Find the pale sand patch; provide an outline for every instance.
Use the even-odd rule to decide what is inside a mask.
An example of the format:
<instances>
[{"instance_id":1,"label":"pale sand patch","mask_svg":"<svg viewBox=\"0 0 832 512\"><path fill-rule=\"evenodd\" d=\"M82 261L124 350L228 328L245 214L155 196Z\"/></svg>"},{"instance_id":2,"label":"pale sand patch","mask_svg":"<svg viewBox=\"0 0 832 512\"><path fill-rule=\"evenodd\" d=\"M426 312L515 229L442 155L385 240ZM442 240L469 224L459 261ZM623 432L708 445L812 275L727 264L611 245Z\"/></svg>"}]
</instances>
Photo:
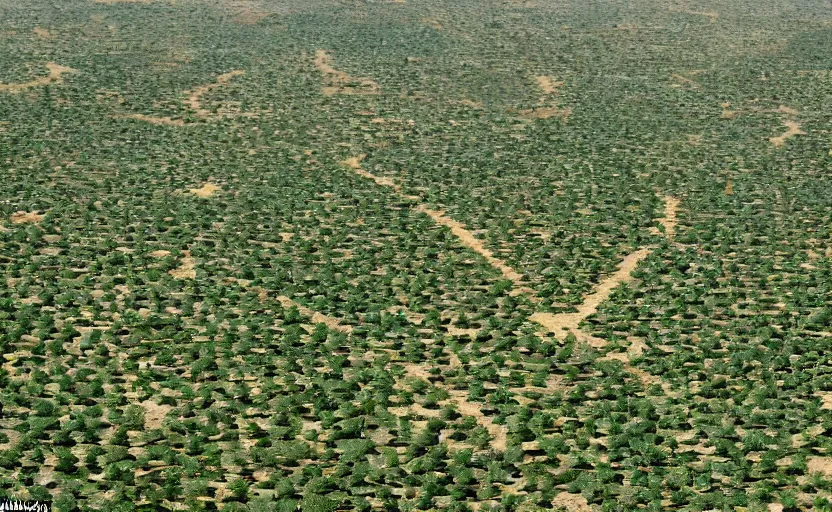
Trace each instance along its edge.
<instances>
[{"instance_id":1,"label":"pale sand patch","mask_svg":"<svg viewBox=\"0 0 832 512\"><path fill-rule=\"evenodd\" d=\"M234 21L238 23L243 24L251 25L256 24L263 19L269 17L272 13L263 11L249 9L247 8L242 11L233 17Z\"/></svg>"},{"instance_id":2,"label":"pale sand patch","mask_svg":"<svg viewBox=\"0 0 832 512\"><path fill-rule=\"evenodd\" d=\"M161 428L163 421L168 413L173 410L173 407L169 405L159 405L151 400L147 400L138 404L145 409L145 430L151 430Z\"/></svg>"},{"instance_id":3,"label":"pale sand patch","mask_svg":"<svg viewBox=\"0 0 832 512\"><path fill-rule=\"evenodd\" d=\"M548 94L557 95L559 87L564 85L564 81L558 81L553 77L545 75L540 75L535 77L535 80L538 86L544 93Z\"/></svg>"},{"instance_id":4,"label":"pale sand patch","mask_svg":"<svg viewBox=\"0 0 832 512\"><path fill-rule=\"evenodd\" d=\"M285 296L279 296L275 298L284 308L288 308L295 306L302 315L310 317L313 323L323 323L330 329L348 333L352 333L352 326L343 324L337 319L312 310L293 300Z\"/></svg>"},{"instance_id":5,"label":"pale sand patch","mask_svg":"<svg viewBox=\"0 0 832 512\"><path fill-rule=\"evenodd\" d=\"M513 269L506 263L502 260L494 256L493 252L486 248L481 241L474 237L475 236L459 222L446 216L443 212L430 209L423 205L417 205L416 211L426 214L438 224L449 228L454 235L467 247L484 257L489 264L502 273L504 277L510 280L516 285L520 285L523 280L522 275Z\"/></svg>"},{"instance_id":6,"label":"pale sand patch","mask_svg":"<svg viewBox=\"0 0 832 512\"><path fill-rule=\"evenodd\" d=\"M490 444L491 448L497 451L505 451L507 444L507 429L502 425L495 424L491 418L482 413L481 408L483 404L469 400L467 391L450 389L440 382L434 382L435 386L445 389L451 397L438 403L441 407L449 404L454 405L461 414L475 418L478 424L484 427L492 438ZM429 381L432 376L424 364L401 363L404 368L406 377L416 378ZM387 409L397 416L402 416L409 412L417 412L411 407L396 408L395 413L393 408ZM460 367L461 363L456 355L446 350L451 357L451 367Z\"/></svg>"},{"instance_id":7,"label":"pale sand patch","mask_svg":"<svg viewBox=\"0 0 832 512\"><path fill-rule=\"evenodd\" d=\"M495 424L491 418L482 413L480 403L474 402L468 400L468 394L466 391L454 390L448 390L448 392L451 398L447 401L455 405L461 414L475 418L480 425L484 427L492 438L490 444L491 448L497 451L505 451L507 447L507 429L502 425Z\"/></svg>"},{"instance_id":8,"label":"pale sand patch","mask_svg":"<svg viewBox=\"0 0 832 512\"><path fill-rule=\"evenodd\" d=\"M196 275L196 271L195 267L196 263L189 251L183 251L183 256L180 263L180 268L170 270L168 273L176 279L195 279Z\"/></svg>"},{"instance_id":9,"label":"pale sand patch","mask_svg":"<svg viewBox=\"0 0 832 512\"><path fill-rule=\"evenodd\" d=\"M832 410L832 392L827 391L823 392L818 392L814 394L819 397L820 397L822 402L821 409L824 410Z\"/></svg>"},{"instance_id":10,"label":"pale sand patch","mask_svg":"<svg viewBox=\"0 0 832 512\"><path fill-rule=\"evenodd\" d=\"M34 34L39 38L44 39L52 39L53 37L49 30L41 27L35 27L33 30Z\"/></svg>"},{"instance_id":11,"label":"pale sand patch","mask_svg":"<svg viewBox=\"0 0 832 512\"><path fill-rule=\"evenodd\" d=\"M777 112L782 113L788 115L795 116L799 115L799 112L795 109L781 105L780 105L776 111Z\"/></svg>"},{"instance_id":12,"label":"pale sand patch","mask_svg":"<svg viewBox=\"0 0 832 512\"><path fill-rule=\"evenodd\" d=\"M18 211L11 215L10 219L13 224L34 223L38 223L42 221L45 215L34 212L28 212Z\"/></svg>"},{"instance_id":13,"label":"pale sand patch","mask_svg":"<svg viewBox=\"0 0 832 512\"><path fill-rule=\"evenodd\" d=\"M665 204L665 209L663 217L659 218L658 221L664 228L665 232L665 236L669 239L674 239L676 232L676 227L678 223L677 216L678 207L680 203L680 199L666 195L662 197Z\"/></svg>"},{"instance_id":14,"label":"pale sand patch","mask_svg":"<svg viewBox=\"0 0 832 512\"><path fill-rule=\"evenodd\" d=\"M397 193L403 198L413 201L419 200L420 198L416 196L406 195L402 193L402 187L398 185L390 178L377 176L365 170L361 167L360 162L365 158L364 154L353 157L351 157L341 161L340 163L353 170L354 173L363 177L374 181L377 185L393 189Z\"/></svg>"},{"instance_id":15,"label":"pale sand patch","mask_svg":"<svg viewBox=\"0 0 832 512\"><path fill-rule=\"evenodd\" d=\"M241 70L234 70L217 76L216 81L185 92L187 98L182 102L194 112L195 117L204 120L208 120L228 117L247 116L250 114L245 114L229 112L224 112L216 114L202 106L202 97L207 93L227 83L236 76L240 76L246 73ZM142 114L119 114L111 117L120 118L133 119L159 125L182 127L188 125L183 119L174 119L168 116L150 116Z\"/></svg>"},{"instance_id":16,"label":"pale sand patch","mask_svg":"<svg viewBox=\"0 0 832 512\"><path fill-rule=\"evenodd\" d=\"M832 457L815 457L807 457L807 471L810 473L820 473L826 478L832 477Z\"/></svg>"},{"instance_id":17,"label":"pale sand patch","mask_svg":"<svg viewBox=\"0 0 832 512\"><path fill-rule=\"evenodd\" d=\"M446 216L444 212L433 210L420 203L414 207L415 211L428 215L435 223L449 228L454 235L466 246L484 257L489 264L498 270L508 279L518 286L522 285L522 275L513 269L504 261L494 256L493 252L486 248L481 241L474 237L472 233L457 221ZM362 169L360 163L364 155L344 159L341 163L350 168L356 173L366 178L371 179L379 185L391 188L401 194L401 187L395 184L391 179L377 176ZM403 198L411 200L419 200L418 197L404 195Z\"/></svg>"},{"instance_id":18,"label":"pale sand patch","mask_svg":"<svg viewBox=\"0 0 832 512\"><path fill-rule=\"evenodd\" d=\"M77 72L73 68L62 66L53 62L45 64L48 71L47 76L37 78L27 82L15 84L6 84L0 83L0 92L18 93L24 90L35 87L52 84L59 84L63 82L63 75L69 73Z\"/></svg>"},{"instance_id":19,"label":"pale sand patch","mask_svg":"<svg viewBox=\"0 0 832 512\"><path fill-rule=\"evenodd\" d=\"M454 336L468 336L475 339L481 330L477 328L461 328L450 326L448 326L447 329L449 335Z\"/></svg>"},{"instance_id":20,"label":"pale sand patch","mask_svg":"<svg viewBox=\"0 0 832 512\"><path fill-rule=\"evenodd\" d=\"M567 122L572 112L571 108L542 107L538 108L521 110L519 114L522 119L547 119L557 117L561 119L564 123Z\"/></svg>"},{"instance_id":21,"label":"pale sand patch","mask_svg":"<svg viewBox=\"0 0 832 512\"><path fill-rule=\"evenodd\" d=\"M805 132L800 129L800 124L794 121L786 120L782 123L787 127L787 130L782 134L778 136L769 138L769 141L776 147L780 147L784 145L787 140L797 135L805 135Z\"/></svg>"},{"instance_id":22,"label":"pale sand patch","mask_svg":"<svg viewBox=\"0 0 832 512\"><path fill-rule=\"evenodd\" d=\"M201 198L207 198L213 196L217 192L221 190L221 187L209 182L210 183L205 183L202 187L189 189L187 191Z\"/></svg>"},{"instance_id":23,"label":"pale sand patch","mask_svg":"<svg viewBox=\"0 0 832 512\"><path fill-rule=\"evenodd\" d=\"M171 252L167 250L156 250L148 254L153 257L156 258L161 258L169 256Z\"/></svg>"},{"instance_id":24,"label":"pale sand patch","mask_svg":"<svg viewBox=\"0 0 832 512\"><path fill-rule=\"evenodd\" d=\"M314 61L314 65L323 76L325 85L322 89L323 95L330 96L336 94L369 95L379 94L380 90L379 84L370 78L362 77L355 78L344 72L335 69L332 65L332 58L326 51L321 49L316 51L316 55Z\"/></svg>"},{"instance_id":25,"label":"pale sand patch","mask_svg":"<svg viewBox=\"0 0 832 512\"><path fill-rule=\"evenodd\" d=\"M233 71L219 75L215 82L200 86L191 91L187 91L188 97L183 103L196 113L197 117L205 119L213 116L212 112L202 107L202 96L214 89L222 85L226 84L235 77L244 75L246 71L240 70L231 70Z\"/></svg>"},{"instance_id":26,"label":"pale sand patch","mask_svg":"<svg viewBox=\"0 0 832 512\"><path fill-rule=\"evenodd\" d=\"M581 494L573 494L566 492L561 492L555 496L555 497L552 501L552 505L555 510L565 509L569 512L592 512L593 509L590 507L588 502Z\"/></svg>"}]
</instances>

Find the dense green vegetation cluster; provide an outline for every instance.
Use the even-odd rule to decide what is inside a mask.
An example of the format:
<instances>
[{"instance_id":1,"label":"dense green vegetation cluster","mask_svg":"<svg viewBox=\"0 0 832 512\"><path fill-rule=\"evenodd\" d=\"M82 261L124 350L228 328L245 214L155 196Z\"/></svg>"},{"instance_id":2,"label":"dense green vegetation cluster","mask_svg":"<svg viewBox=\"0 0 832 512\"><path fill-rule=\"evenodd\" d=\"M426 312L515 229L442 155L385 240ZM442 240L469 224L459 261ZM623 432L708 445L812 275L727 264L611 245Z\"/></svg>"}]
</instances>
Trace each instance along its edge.
<instances>
[{"instance_id":1,"label":"dense green vegetation cluster","mask_svg":"<svg viewBox=\"0 0 832 512\"><path fill-rule=\"evenodd\" d=\"M0 371L0 491L17 498L54 499L56 510L538 510L828 510L832 508L832 135L832 18L821 2L726 2L495 0L373 2L366 0L186 0L21 2L0 0ZM532 314L571 312L626 255L645 246L652 252L581 327L605 345L589 346L571 334L542 332ZM522 275L525 292L450 230L417 210L423 204L466 226L486 248ZM663 195L680 199L675 238L662 235ZM360 169L394 185L382 186L341 162L362 155Z\"/></svg>"}]
</instances>

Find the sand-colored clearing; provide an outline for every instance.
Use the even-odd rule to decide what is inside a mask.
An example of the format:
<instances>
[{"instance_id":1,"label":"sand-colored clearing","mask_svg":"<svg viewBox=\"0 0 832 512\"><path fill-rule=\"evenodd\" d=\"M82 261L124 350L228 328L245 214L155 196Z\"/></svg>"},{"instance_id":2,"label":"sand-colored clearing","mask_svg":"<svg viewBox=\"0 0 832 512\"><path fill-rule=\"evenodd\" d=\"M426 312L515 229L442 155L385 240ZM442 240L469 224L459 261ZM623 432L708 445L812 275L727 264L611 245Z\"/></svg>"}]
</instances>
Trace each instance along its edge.
<instances>
[{"instance_id":1,"label":"sand-colored clearing","mask_svg":"<svg viewBox=\"0 0 832 512\"><path fill-rule=\"evenodd\" d=\"M168 256L172 253L171 252L167 250L156 250L148 254L151 255L149 256L156 258L163 258Z\"/></svg>"},{"instance_id":2,"label":"sand-colored clearing","mask_svg":"<svg viewBox=\"0 0 832 512\"><path fill-rule=\"evenodd\" d=\"M552 507L556 510L564 509L570 512L592 512L593 510L589 505L588 501L580 494L573 494L566 492L559 492L552 501Z\"/></svg>"},{"instance_id":3,"label":"sand-colored clearing","mask_svg":"<svg viewBox=\"0 0 832 512\"><path fill-rule=\"evenodd\" d=\"M800 113L795 109L781 105L780 105L776 111L774 112L776 112L792 116L796 116Z\"/></svg>"},{"instance_id":4,"label":"sand-colored clearing","mask_svg":"<svg viewBox=\"0 0 832 512\"><path fill-rule=\"evenodd\" d=\"M519 112L521 118L526 119L547 119L557 117L561 119L564 123L567 122L572 112L572 108L541 107L540 108L526 109Z\"/></svg>"},{"instance_id":5,"label":"sand-colored clearing","mask_svg":"<svg viewBox=\"0 0 832 512\"><path fill-rule=\"evenodd\" d=\"M27 82L14 84L4 84L0 83L0 92L18 93L24 90L40 86L52 84L59 84L63 82L63 75L69 73L77 72L73 68L62 66L53 62L45 64L48 71L47 76L37 78Z\"/></svg>"},{"instance_id":6,"label":"sand-colored clearing","mask_svg":"<svg viewBox=\"0 0 832 512\"><path fill-rule=\"evenodd\" d=\"M785 120L783 123L788 129L782 134L778 136L769 138L769 141L776 147L780 147L784 145L787 140L797 135L805 135L805 132L801 130L799 123L789 120Z\"/></svg>"},{"instance_id":7,"label":"sand-colored clearing","mask_svg":"<svg viewBox=\"0 0 832 512\"><path fill-rule=\"evenodd\" d=\"M467 392L459 390L450 390L449 388L448 392L451 398L447 401L455 405L461 414L475 418L478 424L484 427L492 438L490 444L491 448L497 451L505 451L507 447L507 431L506 426L495 424L491 418L482 413L481 408L482 404L477 402L469 401Z\"/></svg>"},{"instance_id":8,"label":"sand-colored clearing","mask_svg":"<svg viewBox=\"0 0 832 512\"><path fill-rule=\"evenodd\" d=\"M807 457L807 469L808 473L820 473L827 478L832 477L832 457L815 457Z\"/></svg>"},{"instance_id":9,"label":"sand-colored clearing","mask_svg":"<svg viewBox=\"0 0 832 512\"><path fill-rule=\"evenodd\" d=\"M423 205L418 205L415 209L419 212L428 215L432 220L438 224L449 228L454 236L455 236L467 247L484 257L489 264L501 272L505 278L510 280L517 285L521 285L523 280L522 275L513 269L506 263L502 260L494 256L493 252L486 248L481 241L477 238L459 222L447 216L443 212L430 209Z\"/></svg>"},{"instance_id":10,"label":"sand-colored clearing","mask_svg":"<svg viewBox=\"0 0 832 512\"><path fill-rule=\"evenodd\" d=\"M312 310L286 296L279 296L275 298L285 308L290 308L294 305L302 315L310 317L313 323L323 323L330 329L346 333L352 333L352 326L343 324L337 319Z\"/></svg>"},{"instance_id":11,"label":"sand-colored clearing","mask_svg":"<svg viewBox=\"0 0 832 512\"><path fill-rule=\"evenodd\" d=\"M411 201L417 201L421 199L417 196L403 194L402 187L396 183L393 179L372 174L361 167L360 162L365 158L364 154L348 158L339 162L343 165L351 169L355 174L374 181L377 185L392 189L394 191L402 198Z\"/></svg>"},{"instance_id":12,"label":"sand-colored clearing","mask_svg":"<svg viewBox=\"0 0 832 512\"><path fill-rule=\"evenodd\" d=\"M197 188L188 189L188 193L189 192L201 198L209 198L222 189L218 186L212 183L208 182L201 187Z\"/></svg>"},{"instance_id":13,"label":"sand-colored clearing","mask_svg":"<svg viewBox=\"0 0 832 512\"><path fill-rule=\"evenodd\" d=\"M183 251L183 255L180 263L180 267L173 269L168 272L173 278L182 280L189 279L196 279L196 261L191 256L190 251Z\"/></svg>"},{"instance_id":14,"label":"sand-colored clearing","mask_svg":"<svg viewBox=\"0 0 832 512\"><path fill-rule=\"evenodd\" d=\"M436 18L425 17L420 19L421 23L422 23L431 27L438 31L442 31L443 27L442 23Z\"/></svg>"},{"instance_id":15,"label":"sand-colored clearing","mask_svg":"<svg viewBox=\"0 0 832 512\"><path fill-rule=\"evenodd\" d=\"M233 70L229 72L219 75L215 82L203 85L185 93L189 95L185 101L185 105L195 112L196 116L203 119L206 119L215 115L209 110L205 109L202 105L202 96L214 89L226 84L235 77L244 75L246 71L240 70Z\"/></svg>"},{"instance_id":16,"label":"sand-colored clearing","mask_svg":"<svg viewBox=\"0 0 832 512\"><path fill-rule=\"evenodd\" d=\"M225 112L221 113L215 113L203 107L202 102L202 97L207 93L227 83L235 77L245 75L245 72L241 70L233 70L229 72L219 75L215 82L199 86L184 93L188 96L183 102L186 106L194 112L195 117L201 120L205 121L227 117L234 117L242 114L234 114ZM150 116L142 114L121 114L112 117L119 118L133 119L153 124L178 127L182 127L188 124L184 120L171 118L166 116Z\"/></svg>"},{"instance_id":17,"label":"sand-colored clearing","mask_svg":"<svg viewBox=\"0 0 832 512\"><path fill-rule=\"evenodd\" d=\"M674 239L676 232L676 227L678 223L677 216L678 207L680 202L679 199L671 196L662 196L665 206L664 215L658 219L659 224L663 226L665 235L669 239Z\"/></svg>"},{"instance_id":18,"label":"sand-colored clearing","mask_svg":"<svg viewBox=\"0 0 832 512\"><path fill-rule=\"evenodd\" d=\"M370 78L362 77L352 77L346 73L335 69L332 65L332 57L324 50L317 50L314 62L315 66L323 76L325 86L322 89L323 95L330 96L337 94L360 95L371 95L378 94L380 90L379 84Z\"/></svg>"},{"instance_id":19,"label":"sand-colored clearing","mask_svg":"<svg viewBox=\"0 0 832 512\"><path fill-rule=\"evenodd\" d=\"M33 32L38 38L43 39L52 39L53 37L49 30L41 27L34 27Z\"/></svg>"},{"instance_id":20,"label":"sand-colored clearing","mask_svg":"<svg viewBox=\"0 0 832 512\"><path fill-rule=\"evenodd\" d=\"M434 386L445 389L451 398L438 402L439 406L444 406L449 404L455 406L458 412L464 415L472 417L476 420L478 424L487 430L491 438L490 447L496 451L505 451L507 444L507 429L502 425L495 424L492 419L481 412L482 403L470 401L467 391L450 389L440 382L433 382ZM430 381L431 376L426 365L408 363L403 365L407 377ZM430 417L433 413L417 406L404 407L398 412L403 413L412 412L421 414Z\"/></svg>"},{"instance_id":21,"label":"sand-colored clearing","mask_svg":"<svg viewBox=\"0 0 832 512\"><path fill-rule=\"evenodd\" d=\"M145 430L147 431L161 428L163 421L169 412L173 410L173 407L169 405L160 405L151 400L147 400L138 404L140 406L145 410Z\"/></svg>"},{"instance_id":22,"label":"sand-colored clearing","mask_svg":"<svg viewBox=\"0 0 832 512\"><path fill-rule=\"evenodd\" d=\"M45 215L34 212L28 212L18 211L11 215L10 219L13 224L34 223L38 223L42 221Z\"/></svg>"},{"instance_id":23,"label":"sand-colored clearing","mask_svg":"<svg viewBox=\"0 0 832 512\"><path fill-rule=\"evenodd\" d=\"M564 85L564 81L558 81L553 77L545 75L540 75L535 77L535 80L539 88L546 94L558 95L558 88Z\"/></svg>"}]
</instances>

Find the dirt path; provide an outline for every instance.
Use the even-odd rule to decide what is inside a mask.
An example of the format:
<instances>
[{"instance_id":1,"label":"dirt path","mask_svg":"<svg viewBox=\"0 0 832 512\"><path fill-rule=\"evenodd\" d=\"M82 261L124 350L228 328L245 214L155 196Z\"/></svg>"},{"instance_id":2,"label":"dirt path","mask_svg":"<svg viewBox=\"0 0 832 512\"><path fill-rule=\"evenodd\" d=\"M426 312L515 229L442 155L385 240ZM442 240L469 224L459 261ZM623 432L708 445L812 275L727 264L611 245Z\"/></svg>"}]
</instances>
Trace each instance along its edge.
<instances>
[{"instance_id":1,"label":"dirt path","mask_svg":"<svg viewBox=\"0 0 832 512\"><path fill-rule=\"evenodd\" d=\"M522 286L523 280L522 275L513 269L501 259L494 256L493 252L484 246L484 244L459 222L447 216L443 212L431 209L422 204L416 204L413 209L430 217L435 223L449 228L454 236L465 246L484 257L490 265L501 272L504 277L510 280L517 286ZM360 176L373 180L376 184L393 190L401 195L401 187L395 184L392 179L376 176L361 168L360 163L364 155L349 158L340 162L351 169ZM420 198L413 196L401 196L410 200L419 200Z\"/></svg>"},{"instance_id":2,"label":"dirt path","mask_svg":"<svg viewBox=\"0 0 832 512\"><path fill-rule=\"evenodd\" d=\"M208 198L212 196L217 192L222 190L221 187L207 181L202 187L190 189L187 191L201 198Z\"/></svg>"},{"instance_id":3,"label":"dirt path","mask_svg":"<svg viewBox=\"0 0 832 512\"><path fill-rule=\"evenodd\" d=\"M459 222L445 215L443 212L430 209L423 205L418 205L415 209L419 212L428 215L432 220L438 224L449 228L454 235L462 244L481 255L490 265L501 272L505 278L510 279L516 286L522 286L523 279L522 275L513 269L504 261L494 256L493 252L485 247L482 242L477 238Z\"/></svg>"},{"instance_id":4,"label":"dirt path","mask_svg":"<svg viewBox=\"0 0 832 512\"><path fill-rule=\"evenodd\" d=\"M559 87L563 86L565 82L555 80L553 77L545 75L540 75L535 77L535 80L539 88L546 94L557 95Z\"/></svg>"},{"instance_id":5,"label":"dirt path","mask_svg":"<svg viewBox=\"0 0 832 512\"><path fill-rule=\"evenodd\" d=\"M583 320L596 313L599 305L609 299L613 290L621 284L625 284L633 280L631 273L637 267L639 263L652 253L653 247L646 247L629 254L619 263L616 271L602 279L591 293L585 297L577 312L556 314L539 312L532 315L530 319L557 335L562 335L566 332L571 332L581 341L587 342L591 346L600 347L607 345L605 341L582 332L578 326Z\"/></svg>"},{"instance_id":6,"label":"dirt path","mask_svg":"<svg viewBox=\"0 0 832 512\"><path fill-rule=\"evenodd\" d=\"M433 385L447 391L451 398L438 402L439 406L452 405L463 415L473 417L479 425L487 430L491 438L490 447L496 451L504 451L507 447L507 430L505 426L494 423L492 419L481 412L482 403L470 401L467 391L450 389L441 382L434 382ZM404 364L406 376L428 381L431 376L426 365L422 364ZM404 408L401 412L411 411L425 416L430 415L432 411L411 407ZM450 357L453 365L460 364L455 354L445 350Z\"/></svg>"},{"instance_id":7,"label":"dirt path","mask_svg":"<svg viewBox=\"0 0 832 512\"><path fill-rule=\"evenodd\" d=\"M619 264L615 272L601 279L592 292L585 297L577 312L556 314L539 312L532 315L530 319L556 335L563 335L567 332L572 332L579 340L587 343L591 346L600 347L606 345L606 341L582 332L578 326L583 320L596 313L600 304L608 300L614 289L620 285L631 282L633 278L631 274L641 262L652 253L655 247L649 246L635 251L627 255ZM672 196L663 196L665 208L662 217L655 220L665 228L665 236L672 240L675 235L675 230L677 223L677 212L680 201Z\"/></svg>"},{"instance_id":8,"label":"dirt path","mask_svg":"<svg viewBox=\"0 0 832 512\"><path fill-rule=\"evenodd\" d=\"M769 141L776 147L780 147L784 145L787 140L797 135L805 135L805 132L800 129L800 124L795 121L790 120L786 120L782 123L787 127L787 131L778 136L769 138Z\"/></svg>"},{"instance_id":9,"label":"dirt path","mask_svg":"<svg viewBox=\"0 0 832 512\"><path fill-rule=\"evenodd\" d=\"M176 279L182 280L187 279L196 279L196 261L191 256L190 251L183 251L183 255L179 267L168 272L170 275Z\"/></svg>"},{"instance_id":10,"label":"dirt path","mask_svg":"<svg viewBox=\"0 0 832 512\"><path fill-rule=\"evenodd\" d=\"M217 114L203 107L202 102L202 97L209 92L228 83L234 77L241 76L246 73L242 70L233 70L229 72L219 75L214 82L196 87L193 90L185 91L187 97L182 103L194 112L194 116L200 120L207 121L224 117L232 117L246 114L233 114L227 113ZM147 122L152 124L179 127L186 126L188 123L181 119L176 119L166 116L152 116L141 114L120 114L112 117L131 119Z\"/></svg>"},{"instance_id":11,"label":"dirt path","mask_svg":"<svg viewBox=\"0 0 832 512\"><path fill-rule=\"evenodd\" d=\"M352 333L352 326L343 324L337 319L312 310L286 296L279 296L275 298L285 308L290 308L294 305L302 315L310 317L313 323L323 323L330 329L346 333Z\"/></svg>"},{"instance_id":12,"label":"dirt path","mask_svg":"<svg viewBox=\"0 0 832 512\"><path fill-rule=\"evenodd\" d=\"M202 119L206 119L216 115L202 106L202 96L211 91L227 83L235 77L244 75L246 71L240 70L233 70L229 72L219 75L215 82L203 85L196 88L191 91L187 91L188 97L183 103L188 107L195 112L196 116Z\"/></svg>"},{"instance_id":13,"label":"dirt path","mask_svg":"<svg viewBox=\"0 0 832 512\"><path fill-rule=\"evenodd\" d=\"M523 110L519 112L521 118L526 119L547 119L557 117L561 119L565 123L571 115L573 109L569 108L545 107L538 108Z\"/></svg>"},{"instance_id":14,"label":"dirt path","mask_svg":"<svg viewBox=\"0 0 832 512\"><path fill-rule=\"evenodd\" d=\"M13 213L10 218L12 224L34 223L38 223L44 219L44 215L33 212L28 212L18 211L20 212Z\"/></svg>"},{"instance_id":15,"label":"dirt path","mask_svg":"<svg viewBox=\"0 0 832 512\"><path fill-rule=\"evenodd\" d=\"M680 201L679 199L671 196L663 196L662 198L665 204L665 211L663 217L658 219L659 224L664 227L664 234L669 240L675 238L676 231L676 227L678 223L677 216L677 212Z\"/></svg>"},{"instance_id":16,"label":"dirt path","mask_svg":"<svg viewBox=\"0 0 832 512\"><path fill-rule=\"evenodd\" d=\"M323 94L327 96L338 94L365 95L373 95L380 93L380 87L377 82L369 78L363 77L353 77L346 73L337 69L332 66L332 58L326 51L321 49L316 51L316 55L314 61L314 65L323 76L324 85L322 89Z\"/></svg>"},{"instance_id":17,"label":"dirt path","mask_svg":"<svg viewBox=\"0 0 832 512\"><path fill-rule=\"evenodd\" d=\"M707 17L710 23L715 23L719 17L719 13L712 11L697 11L686 8L674 8L672 7L668 9L671 12L688 14L691 15Z\"/></svg>"},{"instance_id":18,"label":"dirt path","mask_svg":"<svg viewBox=\"0 0 832 512\"><path fill-rule=\"evenodd\" d=\"M53 62L45 64L48 71L47 76L37 78L27 82L14 84L4 84L0 83L0 92L18 93L27 89L52 84L59 84L63 82L63 74L78 72L72 68L60 65Z\"/></svg>"}]
</instances>

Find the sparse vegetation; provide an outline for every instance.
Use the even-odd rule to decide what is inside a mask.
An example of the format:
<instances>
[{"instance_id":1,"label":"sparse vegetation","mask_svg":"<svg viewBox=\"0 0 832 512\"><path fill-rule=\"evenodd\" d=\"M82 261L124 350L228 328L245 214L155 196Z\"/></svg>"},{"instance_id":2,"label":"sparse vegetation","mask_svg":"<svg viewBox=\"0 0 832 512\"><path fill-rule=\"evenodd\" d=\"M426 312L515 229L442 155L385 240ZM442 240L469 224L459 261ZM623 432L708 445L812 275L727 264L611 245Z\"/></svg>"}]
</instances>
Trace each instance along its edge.
<instances>
[{"instance_id":1,"label":"sparse vegetation","mask_svg":"<svg viewBox=\"0 0 832 512\"><path fill-rule=\"evenodd\" d=\"M829 510L832 497L830 342L832 338L832 210L829 121L832 24L827 9L810 0L756 5L639 0L574 5L540 0L466 2L408 1L69 0L62 2L0 0L0 56L0 261L0 487L14 498L51 499L56 510L568 510Z\"/></svg>"}]
</instances>

